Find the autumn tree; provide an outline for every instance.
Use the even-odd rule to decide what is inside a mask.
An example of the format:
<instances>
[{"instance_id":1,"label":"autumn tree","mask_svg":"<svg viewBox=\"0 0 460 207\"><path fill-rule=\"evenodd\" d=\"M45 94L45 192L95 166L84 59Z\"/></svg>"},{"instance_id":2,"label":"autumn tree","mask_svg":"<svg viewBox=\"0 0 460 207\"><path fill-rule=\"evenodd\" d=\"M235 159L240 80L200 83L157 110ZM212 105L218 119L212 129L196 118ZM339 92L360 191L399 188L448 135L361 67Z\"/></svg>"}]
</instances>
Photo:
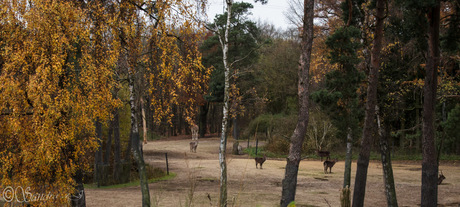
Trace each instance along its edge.
<instances>
[{"instance_id":1,"label":"autumn tree","mask_svg":"<svg viewBox=\"0 0 460 207\"><path fill-rule=\"evenodd\" d=\"M143 201L143 206L150 206L150 198L148 184L145 169L145 165L142 153L142 145L139 138L139 123L140 111L138 107L141 91L136 91L135 83L146 77L148 85L148 92L151 98L149 101L154 111L153 118L155 123L159 123L164 120L170 124L173 116L172 106L176 105L185 107L184 114L191 125L196 111L196 105L199 94L203 94L211 70L202 66L197 43L201 38L203 32L195 18L198 10L189 10L192 6L204 7L199 1L197 5L186 2L178 1L156 2L144 1L120 2L118 9L118 25L116 25L116 34L125 51L120 58L127 66L129 85L129 99L131 111L131 133L130 138L132 154L138 165ZM143 76L138 74L141 69L146 69L147 73Z\"/></svg>"},{"instance_id":2,"label":"autumn tree","mask_svg":"<svg viewBox=\"0 0 460 207\"><path fill-rule=\"evenodd\" d=\"M117 103L110 94L112 83L111 68L115 65L117 44L108 36L103 35L95 40L94 33L104 34L108 27L108 23L103 21L96 27L90 16L98 7L96 2L86 5L70 1L4 1L0 3L1 17L0 24L3 30L0 34L1 56L2 64L0 70L0 101L1 123L0 130L1 178L2 186L29 187L33 193L51 193L59 196L46 201L47 204L30 201L35 205L69 205L68 195L76 194L74 186L81 183L81 173L89 169L88 154L97 147L94 120L107 120L112 107ZM76 180L76 175L80 180Z\"/></svg>"}]
</instances>

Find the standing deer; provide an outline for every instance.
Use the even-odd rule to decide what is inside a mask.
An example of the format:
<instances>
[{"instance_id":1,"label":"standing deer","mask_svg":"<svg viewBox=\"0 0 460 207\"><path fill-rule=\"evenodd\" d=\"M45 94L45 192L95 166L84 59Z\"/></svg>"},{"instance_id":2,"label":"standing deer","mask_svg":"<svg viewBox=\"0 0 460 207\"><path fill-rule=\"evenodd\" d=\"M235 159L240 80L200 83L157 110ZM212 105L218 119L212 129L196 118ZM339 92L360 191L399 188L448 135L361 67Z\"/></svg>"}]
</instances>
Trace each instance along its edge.
<instances>
[{"instance_id":1,"label":"standing deer","mask_svg":"<svg viewBox=\"0 0 460 207\"><path fill-rule=\"evenodd\" d=\"M330 152L328 151L324 151L316 150L317 155L320 156L322 162L323 157L326 157L326 160L329 160L330 158Z\"/></svg>"},{"instance_id":2,"label":"standing deer","mask_svg":"<svg viewBox=\"0 0 460 207\"><path fill-rule=\"evenodd\" d=\"M196 154L196 150L198 145L198 140L197 140L190 142L190 152L195 152Z\"/></svg>"},{"instance_id":3,"label":"standing deer","mask_svg":"<svg viewBox=\"0 0 460 207\"><path fill-rule=\"evenodd\" d=\"M338 163L338 159L333 160L335 161L330 161L328 160L324 161L323 166L324 164L324 173L327 174L327 170L329 167L329 173L331 173L331 170L333 166L334 166L337 161Z\"/></svg>"},{"instance_id":4,"label":"standing deer","mask_svg":"<svg viewBox=\"0 0 460 207\"><path fill-rule=\"evenodd\" d=\"M256 165L256 169L258 169L257 165L260 164L260 169L262 169L262 166L263 164L266 160L266 156L265 153L263 158L257 157L255 159Z\"/></svg>"},{"instance_id":5,"label":"standing deer","mask_svg":"<svg viewBox=\"0 0 460 207\"><path fill-rule=\"evenodd\" d=\"M194 124L191 126L192 140L198 140L198 133L199 129L198 125Z\"/></svg>"},{"instance_id":6,"label":"standing deer","mask_svg":"<svg viewBox=\"0 0 460 207\"><path fill-rule=\"evenodd\" d=\"M443 175L442 170L441 173L438 178L438 182L437 185L440 185L443 181L443 180L447 178Z\"/></svg>"}]
</instances>

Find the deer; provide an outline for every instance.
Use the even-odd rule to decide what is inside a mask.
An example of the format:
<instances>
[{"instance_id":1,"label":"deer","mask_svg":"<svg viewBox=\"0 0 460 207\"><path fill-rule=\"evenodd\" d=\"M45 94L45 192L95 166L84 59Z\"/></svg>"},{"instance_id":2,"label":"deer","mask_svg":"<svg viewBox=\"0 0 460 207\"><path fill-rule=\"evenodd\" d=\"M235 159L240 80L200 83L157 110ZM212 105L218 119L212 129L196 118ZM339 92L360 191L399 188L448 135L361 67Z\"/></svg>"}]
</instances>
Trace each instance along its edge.
<instances>
[{"instance_id":1,"label":"deer","mask_svg":"<svg viewBox=\"0 0 460 207\"><path fill-rule=\"evenodd\" d=\"M198 133L199 129L198 125L194 124L191 126L192 140L198 140Z\"/></svg>"},{"instance_id":2,"label":"deer","mask_svg":"<svg viewBox=\"0 0 460 207\"><path fill-rule=\"evenodd\" d=\"M263 164L266 160L266 156L264 153L264 157L260 158L262 157L256 157L255 159L256 165L256 169L258 169L257 165L259 164L260 165L260 169L264 169L262 167Z\"/></svg>"},{"instance_id":3,"label":"deer","mask_svg":"<svg viewBox=\"0 0 460 207\"><path fill-rule=\"evenodd\" d=\"M241 145L238 145L237 151L239 155L243 154L243 150Z\"/></svg>"},{"instance_id":4,"label":"deer","mask_svg":"<svg viewBox=\"0 0 460 207\"><path fill-rule=\"evenodd\" d=\"M190 152L195 152L196 154L196 150L198 145L198 140L197 140L190 142Z\"/></svg>"},{"instance_id":5,"label":"deer","mask_svg":"<svg viewBox=\"0 0 460 207\"><path fill-rule=\"evenodd\" d=\"M331 173L331 170L333 166L334 166L337 161L338 163L338 161L337 157L334 161L330 161L328 160L324 161L323 166L324 164L324 173L327 174L327 170L329 167L329 173Z\"/></svg>"},{"instance_id":6,"label":"deer","mask_svg":"<svg viewBox=\"0 0 460 207\"><path fill-rule=\"evenodd\" d=\"M324 151L316 150L317 155L320 156L322 162L322 158L325 157L326 157L326 160L329 160L330 158L330 152L328 151Z\"/></svg>"},{"instance_id":7,"label":"deer","mask_svg":"<svg viewBox=\"0 0 460 207\"><path fill-rule=\"evenodd\" d=\"M438 182L437 185L441 185L441 183L442 183L445 178L446 180L446 178L443 174L441 170L441 173L438 178Z\"/></svg>"}]
</instances>

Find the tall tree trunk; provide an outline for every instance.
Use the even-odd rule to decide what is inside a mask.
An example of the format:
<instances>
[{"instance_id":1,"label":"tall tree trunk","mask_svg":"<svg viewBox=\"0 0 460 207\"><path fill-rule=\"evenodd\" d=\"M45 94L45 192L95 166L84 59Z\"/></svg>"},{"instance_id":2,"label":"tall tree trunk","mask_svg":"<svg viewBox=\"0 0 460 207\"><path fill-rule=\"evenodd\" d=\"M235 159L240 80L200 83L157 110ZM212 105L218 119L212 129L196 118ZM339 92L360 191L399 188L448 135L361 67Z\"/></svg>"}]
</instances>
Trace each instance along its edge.
<instances>
[{"instance_id":1,"label":"tall tree trunk","mask_svg":"<svg viewBox=\"0 0 460 207\"><path fill-rule=\"evenodd\" d=\"M113 176L115 181L117 182L120 180L121 172L121 148L120 139L119 120L119 115L118 108L114 110L114 117L112 121L113 134L114 142L114 167Z\"/></svg>"},{"instance_id":2,"label":"tall tree trunk","mask_svg":"<svg viewBox=\"0 0 460 207\"><path fill-rule=\"evenodd\" d=\"M108 135L105 149L106 147L104 158L104 163L105 165L109 165L110 159L111 149L113 133L113 127L112 122L111 120L109 124Z\"/></svg>"},{"instance_id":3,"label":"tall tree trunk","mask_svg":"<svg viewBox=\"0 0 460 207\"><path fill-rule=\"evenodd\" d=\"M95 183L96 181L98 187L100 187L101 177L101 173L102 155L102 125L98 118L95 123L96 132L98 147L95 156L95 164L94 175Z\"/></svg>"},{"instance_id":4,"label":"tall tree trunk","mask_svg":"<svg viewBox=\"0 0 460 207\"><path fill-rule=\"evenodd\" d=\"M289 154L287 158L287 162L285 170L285 176L282 182L282 194L280 204L283 207L287 206L290 203L295 200L298 170L301 158L302 149L302 145L306 134L309 116L308 108L309 90L309 74L313 37L314 0L304 0L304 16L301 49L301 54L299 60L299 73L298 71L299 79L298 86L299 108L298 120L294 131L291 137Z\"/></svg>"},{"instance_id":5,"label":"tall tree trunk","mask_svg":"<svg viewBox=\"0 0 460 207\"><path fill-rule=\"evenodd\" d=\"M371 54L371 66L368 77L368 82L367 97L365 119L363 131L361 147L357 163L357 167L353 197L353 207L360 207L364 206L364 202L368 168L369 162L370 151L373 140L372 141L373 133L376 129L375 124L375 109L377 102L377 94L378 80L380 65L380 54L382 46L384 20L385 4L384 0L377 0L376 10L376 24L374 34L373 46Z\"/></svg>"},{"instance_id":6,"label":"tall tree trunk","mask_svg":"<svg viewBox=\"0 0 460 207\"><path fill-rule=\"evenodd\" d=\"M143 136L143 143L146 144L147 144L147 125L146 121L145 108L143 99L141 96L141 108L142 120Z\"/></svg>"},{"instance_id":7,"label":"tall tree trunk","mask_svg":"<svg viewBox=\"0 0 460 207\"><path fill-rule=\"evenodd\" d=\"M135 81L133 71L129 71L129 83L130 101L129 101L131 109L131 131L130 135L132 143L132 148L131 148L133 156L136 161L138 165L138 169L140 178L140 184L142 195L142 207L150 207L150 197L147 178L145 165L142 153L141 152L141 148L139 132L138 127L138 111L137 106L135 102L135 96L134 85Z\"/></svg>"},{"instance_id":8,"label":"tall tree trunk","mask_svg":"<svg viewBox=\"0 0 460 207\"><path fill-rule=\"evenodd\" d=\"M233 0L226 0L227 8L227 22L225 28L225 33L223 38L219 35L220 42L222 46L223 55L224 73L225 77L224 96L224 102L222 124L222 128L220 145L219 150L219 161L221 169L220 183L220 187L219 206L223 207L227 206L227 170L226 159L227 131L228 120L229 98L229 90L230 70L230 66L228 62L228 38L230 27L231 12Z\"/></svg>"},{"instance_id":9,"label":"tall tree trunk","mask_svg":"<svg viewBox=\"0 0 460 207\"><path fill-rule=\"evenodd\" d=\"M422 138L420 135L421 135L420 130L420 112L422 108L420 101L422 95L420 94L421 95L416 94L416 106L415 104L416 110L416 133L418 136L415 137L415 153L419 153L420 151L420 146L421 146L420 142Z\"/></svg>"},{"instance_id":10,"label":"tall tree trunk","mask_svg":"<svg viewBox=\"0 0 460 207\"><path fill-rule=\"evenodd\" d=\"M403 131L400 133L399 148L402 149L403 149L405 139L406 135L407 134ZM401 123L400 127L402 131L403 130L406 128L405 127L405 119L400 119ZM402 108L404 108L403 106Z\"/></svg>"},{"instance_id":11,"label":"tall tree trunk","mask_svg":"<svg viewBox=\"0 0 460 207\"><path fill-rule=\"evenodd\" d=\"M422 207L437 206L438 186L437 187L438 170L438 166L435 143L434 113L436 101L437 77L437 71L439 64L440 53L439 48L439 37L440 15L440 1L438 0L435 6L429 9L428 16L429 27L428 30L428 47L426 67L426 75L424 89L423 121L423 136L422 149L423 153L422 170L422 180L421 205Z\"/></svg>"},{"instance_id":12,"label":"tall tree trunk","mask_svg":"<svg viewBox=\"0 0 460 207\"><path fill-rule=\"evenodd\" d=\"M350 188L351 184L351 173L352 155L352 147L353 143L352 130L351 128L348 129L347 138L347 146L346 153L345 164L344 177L343 188L347 188L346 187Z\"/></svg>"},{"instance_id":13,"label":"tall tree trunk","mask_svg":"<svg viewBox=\"0 0 460 207\"><path fill-rule=\"evenodd\" d=\"M238 120L239 116L237 115L233 118L232 123L233 121L233 130L232 135L235 140L238 140L239 138L239 131Z\"/></svg>"},{"instance_id":14,"label":"tall tree trunk","mask_svg":"<svg viewBox=\"0 0 460 207\"><path fill-rule=\"evenodd\" d=\"M207 125L207 116L209 108L209 102L207 102L201 106L200 107L199 124L199 137L204 137L206 133Z\"/></svg>"},{"instance_id":15,"label":"tall tree trunk","mask_svg":"<svg viewBox=\"0 0 460 207\"><path fill-rule=\"evenodd\" d=\"M341 192L342 193L341 198L341 206L343 207L347 207L351 206L350 194L351 180L351 174L352 156L352 152L353 138L352 129L348 127L347 140L347 145L345 163L344 175L343 188Z\"/></svg>"},{"instance_id":16,"label":"tall tree trunk","mask_svg":"<svg viewBox=\"0 0 460 207\"><path fill-rule=\"evenodd\" d=\"M384 180L385 192L387 200L387 206L390 207L398 207L396 192L394 183L394 179L392 166L391 161L391 156L390 149L388 145L388 140L389 136L386 129L384 132L382 125L381 127L381 125L379 115L379 111L377 107L377 121L380 140L380 146L381 158Z\"/></svg>"}]
</instances>

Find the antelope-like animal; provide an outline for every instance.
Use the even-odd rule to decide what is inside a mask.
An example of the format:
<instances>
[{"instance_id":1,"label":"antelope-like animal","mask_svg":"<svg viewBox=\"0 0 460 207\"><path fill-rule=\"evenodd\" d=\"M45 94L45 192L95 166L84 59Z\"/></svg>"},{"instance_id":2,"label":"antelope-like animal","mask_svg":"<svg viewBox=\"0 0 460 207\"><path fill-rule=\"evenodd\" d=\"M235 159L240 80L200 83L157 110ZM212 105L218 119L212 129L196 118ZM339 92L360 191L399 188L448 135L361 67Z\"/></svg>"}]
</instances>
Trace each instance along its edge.
<instances>
[{"instance_id":1,"label":"antelope-like animal","mask_svg":"<svg viewBox=\"0 0 460 207\"><path fill-rule=\"evenodd\" d=\"M326 157L326 160L329 160L330 158L330 152L328 151L324 151L316 150L318 156L320 156L322 162L323 157Z\"/></svg>"},{"instance_id":2,"label":"antelope-like animal","mask_svg":"<svg viewBox=\"0 0 460 207\"><path fill-rule=\"evenodd\" d=\"M190 152L195 152L196 154L196 150L198 145L198 140L197 140L190 142Z\"/></svg>"},{"instance_id":3,"label":"antelope-like animal","mask_svg":"<svg viewBox=\"0 0 460 207\"><path fill-rule=\"evenodd\" d=\"M198 140L198 133L199 129L198 125L194 124L191 126L192 140Z\"/></svg>"},{"instance_id":4,"label":"antelope-like animal","mask_svg":"<svg viewBox=\"0 0 460 207\"><path fill-rule=\"evenodd\" d=\"M337 161L338 163L338 159L333 160L335 161L330 161L328 160L324 161L323 166L324 164L324 173L327 174L327 170L329 167L329 173L331 173L331 170L333 166L334 166Z\"/></svg>"},{"instance_id":5,"label":"antelope-like animal","mask_svg":"<svg viewBox=\"0 0 460 207\"><path fill-rule=\"evenodd\" d=\"M260 169L262 169L262 167L263 163L266 161L266 156L264 153L264 157L260 158L262 157L256 157L255 159L256 165L256 169L258 169L257 165L259 164L260 165Z\"/></svg>"},{"instance_id":6,"label":"antelope-like animal","mask_svg":"<svg viewBox=\"0 0 460 207\"><path fill-rule=\"evenodd\" d=\"M443 175L442 170L441 173L438 178L438 182L437 185L440 185L443 181L443 180L447 178Z\"/></svg>"}]
</instances>

